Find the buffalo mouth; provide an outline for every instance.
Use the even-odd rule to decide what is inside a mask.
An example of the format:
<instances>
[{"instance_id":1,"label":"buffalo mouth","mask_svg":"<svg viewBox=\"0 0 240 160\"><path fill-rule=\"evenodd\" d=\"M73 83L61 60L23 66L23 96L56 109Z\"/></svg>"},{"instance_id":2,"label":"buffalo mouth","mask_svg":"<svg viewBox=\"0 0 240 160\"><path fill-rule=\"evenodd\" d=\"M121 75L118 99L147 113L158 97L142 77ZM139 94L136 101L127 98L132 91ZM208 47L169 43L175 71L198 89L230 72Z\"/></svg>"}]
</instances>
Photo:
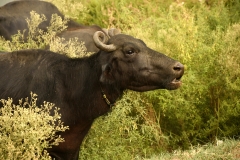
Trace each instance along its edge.
<instances>
[{"instance_id":1,"label":"buffalo mouth","mask_svg":"<svg viewBox=\"0 0 240 160\"><path fill-rule=\"evenodd\" d=\"M162 89L173 90L178 89L182 84L182 80L181 82L182 75L179 75L181 76L175 78L171 80L172 79L169 79L165 81L160 82L158 81L152 82L154 81L147 83L136 81L131 82L131 83L132 84L127 87L128 89L141 92L154 90L158 89Z\"/></svg>"},{"instance_id":2,"label":"buffalo mouth","mask_svg":"<svg viewBox=\"0 0 240 160\"><path fill-rule=\"evenodd\" d=\"M179 76L181 77L176 78L173 79L168 85L167 89L172 90L179 88L182 84L181 78L183 76Z\"/></svg>"},{"instance_id":3,"label":"buffalo mouth","mask_svg":"<svg viewBox=\"0 0 240 160\"><path fill-rule=\"evenodd\" d=\"M132 90L141 92L154 90L158 89L162 89L173 90L178 89L182 84L181 80L180 79L182 78L177 78L173 79L171 82L167 83L164 83L167 85L161 84L163 85L149 85L151 84L145 85L137 84L129 86L129 87L127 88Z\"/></svg>"}]
</instances>

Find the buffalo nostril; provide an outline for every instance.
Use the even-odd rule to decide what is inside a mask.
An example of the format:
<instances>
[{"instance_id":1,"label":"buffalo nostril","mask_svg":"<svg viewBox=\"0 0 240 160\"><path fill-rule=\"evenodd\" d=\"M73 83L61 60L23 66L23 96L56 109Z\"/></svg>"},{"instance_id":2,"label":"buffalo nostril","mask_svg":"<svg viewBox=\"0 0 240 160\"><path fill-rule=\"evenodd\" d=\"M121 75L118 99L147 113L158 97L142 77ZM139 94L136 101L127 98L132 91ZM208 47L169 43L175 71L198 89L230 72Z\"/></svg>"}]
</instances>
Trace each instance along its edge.
<instances>
[{"instance_id":1,"label":"buffalo nostril","mask_svg":"<svg viewBox=\"0 0 240 160\"><path fill-rule=\"evenodd\" d=\"M177 63L173 66L173 70L176 71L184 71L184 65L179 62Z\"/></svg>"}]
</instances>

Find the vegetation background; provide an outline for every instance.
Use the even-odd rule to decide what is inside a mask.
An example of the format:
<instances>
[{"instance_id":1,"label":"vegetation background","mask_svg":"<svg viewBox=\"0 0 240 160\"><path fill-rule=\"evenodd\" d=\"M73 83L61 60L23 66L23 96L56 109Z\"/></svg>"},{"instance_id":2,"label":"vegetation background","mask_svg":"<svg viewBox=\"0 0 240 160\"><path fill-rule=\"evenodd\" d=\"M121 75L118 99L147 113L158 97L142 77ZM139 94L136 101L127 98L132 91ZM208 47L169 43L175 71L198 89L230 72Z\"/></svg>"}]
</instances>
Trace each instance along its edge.
<instances>
[{"instance_id":1,"label":"vegetation background","mask_svg":"<svg viewBox=\"0 0 240 160\"><path fill-rule=\"evenodd\" d=\"M156 154L177 149L190 149L197 145L203 145L210 143L217 145L225 138L238 139L240 132L240 29L240 0L172 0L168 1L160 0L138 0L130 1L124 0L114 1L104 0L100 1L94 0L89 1L81 1L86 9L83 16L78 16L78 22L89 25L94 24L109 28L112 27L120 28L123 33L129 34L144 40L150 47L176 59L183 63L186 67L186 71L183 77L183 84L181 88L175 91L160 90L148 92L143 94L128 92L124 98L108 117L101 117L94 125L82 148L82 157L89 155L99 157L103 159L114 158L131 159L138 156L143 157L151 157L152 154ZM122 119L119 117L125 117L126 113L118 115L114 111L120 108L124 110L130 105L130 112L126 114L129 119ZM216 151L213 155L207 158L225 158ZM138 115L142 115L131 125L128 124ZM150 129L143 128L143 124L146 124ZM145 109L138 109L142 107L143 105ZM137 136L142 137L136 139ZM124 132L121 132L123 127Z\"/></svg>"},{"instance_id":2,"label":"vegetation background","mask_svg":"<svg viewBox=\"0 0 240 160\"><path fill-rule=\"evenodd\" d=\"M180 61L185 65L186 71L182 79L183 83L181 88L173 91L159 90L143 93L128 91L108 115L98 118L92 127L81 148L81 159L178 159L240 159L240 147L239 143L240 125L240 58L240 0L234 0L161 0L120 0L116 1L106 0L48 0L55 4L65 14L82 24L89 25L96 24L105 28L120 28L122 32L144 40L148 46Z\"/></svg>"}]
</instances>

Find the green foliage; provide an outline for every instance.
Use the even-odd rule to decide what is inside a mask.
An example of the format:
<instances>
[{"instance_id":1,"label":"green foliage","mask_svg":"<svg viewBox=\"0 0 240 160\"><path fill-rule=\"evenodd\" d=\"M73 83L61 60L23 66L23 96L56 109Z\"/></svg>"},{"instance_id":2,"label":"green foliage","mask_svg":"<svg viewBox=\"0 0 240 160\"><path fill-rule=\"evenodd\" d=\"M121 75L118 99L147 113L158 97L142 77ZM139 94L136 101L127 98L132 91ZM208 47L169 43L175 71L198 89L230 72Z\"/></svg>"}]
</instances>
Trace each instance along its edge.
<instances>
[{"instance_id":1,"label":"green foliage","mask_svg":"<svg viewBox=\"0 0 240 160\"><path fill-rule=\"evenodd\" d=\"M81 152L80 159L103 159L101 160L110 159L118 159L120 160L133 159L137 156L144 157L149 157L151 154L159 152L162 148L160 146L165 144L162 142L167 142L167 140L161 133L161 129L155 122L154 110L150 104L138 94L129 91L124 95L122 100L117 102L116 106L112 107L112 112L104 116L98 118L96 122L93 125L90 131L81 148Z\"/></svg>"},{"instance_id":2,"label":"green foliage","mask_svg":"<svg viewBox=\"0 0 240 160\"><path fill-rule=\"evenodd\" d=\"M153 1L138 0L130 1L124 0L116 1L102 0L100 1L96 0L92 0L90 1L80 1L85 5L87 13L85 18L81 18L83 17L79 16L78 21L84 24L90 25L95 24L96 24L103 27L109 28L114 27L122 29L122 30L126 29L132 29L132 28L136 29L135 25L137 24L148 17L152 16L153 15L158 16L159 14L159 9L164 9L163 5L164 6L168 6L171 2L172 1L167 1L167 2L163 0ZM162 6L161 8L157 6Z\"/></svg>"},{"instance_id":3,"label":"green foliage","mask_svg":"<svg viewBox=\"0 0 240 160\"><path fill-rule=\"evenodd\" d=\"M232 24L228 9L224 3L218 3L218 5L214 5L210 8L204 4L201 3L189 9L182 4L173 3L170 8L166 13L168 18L164 20L159 18L158 22L167 28L159 27L157 36L161 39L160 43L164 48L165 52L178 59L186 65L186 71L183 80L184 83L181 89L174 91L156 91L148 94L156 109L159 114L161 127L164 133L169 136L170 140L171 148L188 148L199 143L214 142L219 137L229 137L238 136L240 132L239 127L239 123L237 120L240 116L239 95L240 97L239 82L239 69L240 59L238 55L240 43L239 38L239 24Z\"/></svg>"},{"instance_id":4,"label":"green foliage","mask_svg":"<svg viewBox=\"0 0 240 160\"><path fill-rule=\"evenodd\" d=\"M10 98L7 100L2 99L0 100L3 106L0 110L0 159L51 159L45 149L58 144L65 140L55 133L65 131L69 127L64 126L60 119L61 115L58 114L59 108L56 108L53 103L44 102L40 109L36 104L37 100L37 94L31 94L31 99L26 98L25 101L21 100L19 101L19 105L12 104L13 100ZM50 116L50 112L54 114Z\"/></svg>"},{"instance_id":5,"label":"green foliage","mask_svg":"<svg viewBox=\"0 0 240 160\"><path fill-rule=\"evenodd\" d=\"M6 41L2 38L0 38L0 42L1 50L8 51L12 51L24 49L44 49L49 48L49 50L63 54L73 58L78 57L88 56L90 53L86 52L86 48L84 44L84 42L79 42L77 38L71 38L67 41L63 38L58 37L57 34L63 31L67 28L66 24L67 24L68 19L66 19L62 20L61 17L60 17L55 14L53 14L51 19L50 21L50 25L51 26L47 27L47 33L42 30L38 28L38 26L41 22L46 21L46 19L45 15L41 15L37 14L34 10L29 14L31 15L30 19L27 18L26 20L28 24L29 29L28 33L28 37L25 37L24 31L12 36L12 41Z\"/></svg>"},{"instance_id":6,"label":"green foliage","mask_svg":"<svg viewBox=\"0 0 240 160\"><path fill-rule=\"evenodd\" d=\"M179 89L175 91L169 91L163 90L148 92L142 96L147 96L147 101L151 102L156 112L157 120L155 123L159 123L163 135L167 136L169 140L169 146L164 145L163 148L174 149L178 148L187 149L192 145L203 144L210 142L216 142L217 138L239 136L240 130L238 119L240 118L240 108L239 104L240 88L239 90L240 76L239 69L240 59L238 55L240 50L239 33L239 9L240 5L237 0L206 1L188 0L183 2L179 1L143 1L139 0L135 1L129 1L123 0L115 2L107 0L97 1L93 0L85 4L88 12L87 22L83 20L85 24L98 24L105 27L116 27L122 29L122 32L135 36L145 41L147 45L154 49L162 52L182 62L185 66L186 70L182 80L184 85ZM116 131L118 127L115 122L103 124L102 128L110 128ZM88 137L98 139L99 133L91 135ZM127 103L135 103L137 99ZM114 116L114 112L109 115ZM111 117L107 119L111 122ZM108 135L107 130L104 134Z\"/></svg>"},{"instance_id":7,"label":"green foliage","mask_svg":"<svg viewBox=\"0 0 240 160\"><path fill-rule=\"evenodd\" d=\"M45 0L52 3L67 17L77 21L79 18L80 16L81 20L85 20L88 12L87 8L83 4L81 1L75 0ZM80 23L82 23L81 21Z\"/></svg>"}]
</instances>

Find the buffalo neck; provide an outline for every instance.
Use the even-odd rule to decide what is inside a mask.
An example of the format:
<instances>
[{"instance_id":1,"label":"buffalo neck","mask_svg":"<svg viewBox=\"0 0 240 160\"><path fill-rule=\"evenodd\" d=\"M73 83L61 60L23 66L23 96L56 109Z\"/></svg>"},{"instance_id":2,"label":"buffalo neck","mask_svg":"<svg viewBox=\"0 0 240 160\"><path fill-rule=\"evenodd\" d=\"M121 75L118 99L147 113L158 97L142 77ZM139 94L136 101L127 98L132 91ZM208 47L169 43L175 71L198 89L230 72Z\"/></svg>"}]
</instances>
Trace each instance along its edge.
<instances>
[{"instance_id":1,"label":"buffalo neck","mask_svg":"<svg viewBox=\"0 0 240 160\"><path fill-rule=\"evenodd\" d=\"M101 107L107 108L108 112L112 107L114 107L116 101L122 96L123 92L123 90L119 84L115 83L106 83L100 82L100 77L102 73L102 66L105 64L102 64L101 55L102 57L105 53L100 51L100 52L97 53L88 58L88 63L92 71L91 73L95 74L96 92L98 95L98 96L100 95L101 101L100 98L97 102L101 104ZM104 115L107 112L103 112ZM101 94L99 94L100 92Z\"/></svg>"},{"instance_id":2,"label":"buffalo neck","mask_svg":"<svg viewBox=\"0 0 240 160\"><path fill-rule=\"evenodd\" d=\"M118 98L122 95L123 91L118 84L105 84L100 82L100 77L102 72L101 69L102 64L100 62L100 57L101 53L97 53L87 58L79 59L72 59L66 69L68 70L68 75L66 75L66 80L68 83L67 87L69 91L67 96L71 96L67 99L72 99L73 101L68 103L74 103L71 105L78 105L78 111L75 111L75 114L78 114L86 120L92 120L106 113L110 110L110 107L106 100L103 96L103 92L111 104L115 103ZM74 101L75 98L78 101Z\"/></svg>"}]
</instances>

